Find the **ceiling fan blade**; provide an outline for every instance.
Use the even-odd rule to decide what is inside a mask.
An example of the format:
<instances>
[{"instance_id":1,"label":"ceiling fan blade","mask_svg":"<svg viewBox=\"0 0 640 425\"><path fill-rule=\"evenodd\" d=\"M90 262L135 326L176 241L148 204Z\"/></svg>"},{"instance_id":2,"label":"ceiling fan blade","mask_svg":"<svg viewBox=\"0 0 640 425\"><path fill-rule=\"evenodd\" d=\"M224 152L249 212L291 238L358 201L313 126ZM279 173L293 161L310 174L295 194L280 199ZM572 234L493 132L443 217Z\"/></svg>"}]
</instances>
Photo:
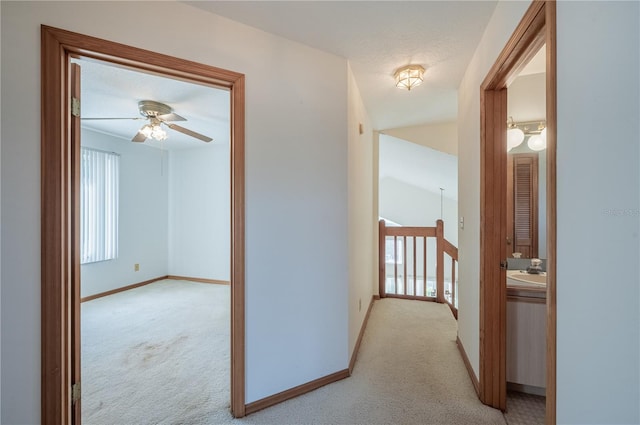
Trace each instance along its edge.
<instances>
[{"instance_id":1,"label":"ceiling fan blade","mask_svg":"<svg viewBox=\"0 0 640 425\"><path fill-rule=\"evenodd\" d=\"M185 118L177 114L173 113L169 113L167 114L159 115L156 117L163 121L187 121Z\"/></svg>"},{"instance_id":2,"label":"ceiling fan blade","mask_svg":"<svg viewBox=\"0 0 640 425\"><path fill-rule=\"evenodd\" d=\"M146 139L147 138L143 133L139 132L132 138L131 142L144 142Z\"/></svg>"},{"instance_id":3,"label":"ceiling fan blade","mask_svg":"<svg viewBox=\"0 0 640 425\"><path fill-rule=\"evenodd\" d=\"M209 142L213 140L212 138L206 136L201 134L185 128L171 123L165 123L168 127L174 130L190 136L196 138L205 142Z\"/></svg>"},{"instance_id":4,"label":"ceiling fan blade","mask_svg":"<svg viewBox=\"0 0 640 425\"><path fill-rule=\"evenodd\" d=\"M107 118L99 117L82 117L81 120L137 120L146 119L148 118L138 117L133 117L135 118L127 117L111 117Z\"/></svg>"}]
</instances>

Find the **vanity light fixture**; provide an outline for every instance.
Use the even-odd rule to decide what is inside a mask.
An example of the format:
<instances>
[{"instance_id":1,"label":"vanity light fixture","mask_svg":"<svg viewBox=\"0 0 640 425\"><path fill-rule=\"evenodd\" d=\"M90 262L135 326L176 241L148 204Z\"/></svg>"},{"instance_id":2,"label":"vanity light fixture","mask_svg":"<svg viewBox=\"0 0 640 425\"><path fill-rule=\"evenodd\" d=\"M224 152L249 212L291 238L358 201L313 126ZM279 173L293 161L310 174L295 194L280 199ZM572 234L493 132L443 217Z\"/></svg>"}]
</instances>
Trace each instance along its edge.
<instances>
[{"instance_id":1,"label":"vanity light fixture","mask_svg":"<svg viewBox=\"0 0 640 425\"><path fill-rule=\"evenodd\" d=\"M525 137L528 137L527 146L534 151L540 151L546 149L546 125L545 121L518 122L514 122L511 116L507 121L507 152L518 146L524 141Z\"/></svg>"},{"instance_id":2,"label":"vanity light fixture","mask_svg":"<svg viewBox=\"0 0 640 425\"><path fill-rule=\"evenodd\" d=\"M406 89L410 91L414 87L420 85L423 81L423 76L426 69L419 65L408 65L401 68L397 69L394 75L396 84L396 87Z\"/></svg>"}]
</instances>

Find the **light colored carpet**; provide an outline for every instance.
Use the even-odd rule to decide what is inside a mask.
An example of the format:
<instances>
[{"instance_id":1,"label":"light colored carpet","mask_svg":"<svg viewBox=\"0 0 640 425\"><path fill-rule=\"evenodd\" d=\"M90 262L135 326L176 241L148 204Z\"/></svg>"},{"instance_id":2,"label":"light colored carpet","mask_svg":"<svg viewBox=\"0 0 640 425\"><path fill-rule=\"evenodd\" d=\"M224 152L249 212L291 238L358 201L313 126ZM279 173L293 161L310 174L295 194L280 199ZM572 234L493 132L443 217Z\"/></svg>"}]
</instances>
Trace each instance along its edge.
<instances>
[{"instance_id":1,"label":"light colored carpet","mask_svg":"<svg viewBox=\"0 0 640 425\"><path fill-rule=\"evenodd\" d=\"M216 362L212 359L220 353L216 343L206 340L213 332L196 329L191 310L214 310L210 303L203 308L196 307L194 302L203 296L196 294L192 298L194 305L169 314L165 305L155 316L156 325L134 324L127 321L118 326L120 330L104 341L116 342L120 346L145 348L135 355L123 348L109 348L112 363L129 363L112 366L118 369L116 376L102 381L113 385L112 392L118 393L119 409L128 410L126 415L84 417L87 425L107 423L112 424L342 424L506 424L500 411L482 405L477 398L455 343L457 324L446 305L427 302L387 299L375 302L352 377L240 419L232 419L228 411L228 373L213 370L218 362L228 369L228 357ZM175 287L190 284L183 282L152 283L164 289L166 297L178 303L177 296L171 293ZM141 374L146 368L155 370L145 380L145 384L126 384L126 376ZM224 374L224 403L219 403L212 382ZM145 356L145 350L151 353L177 354L156 367L154 357ZM90 393L84 375L82 395L86 398L96 397L101 386L92 384ZM148 338L162 322L167 329L179 328L167 334L157 332L160 343ZM198 338L204 338L189 349L171 349L171 343L185 344ZM190 377L178 385L180 373L191 373ZM121 333L131 340L128 344L118 342ZM135 338L130 326L142 333ZM163 303L154 301L149 303L157 306ZM97 413L107 410L104 404ZM83 400L85 411L89 401ZM202 285L214 288L218 285Z\"/></svg>"},{"instance_id":2,"label":"light colored carpet","mask_svg":"<svg viewBox=\"0 0 640 425\"><path fill-rule=\"evenodd\" d=\"M206 284L183 281L165 280L109 296L82 303L82 418L85 425L164 424L181 423L195 411L202 411L203 405L208 410L218 410L226 413L229 405L229 326L230 315L229 287L224 285Z\"/></svg>"}]
</instances>

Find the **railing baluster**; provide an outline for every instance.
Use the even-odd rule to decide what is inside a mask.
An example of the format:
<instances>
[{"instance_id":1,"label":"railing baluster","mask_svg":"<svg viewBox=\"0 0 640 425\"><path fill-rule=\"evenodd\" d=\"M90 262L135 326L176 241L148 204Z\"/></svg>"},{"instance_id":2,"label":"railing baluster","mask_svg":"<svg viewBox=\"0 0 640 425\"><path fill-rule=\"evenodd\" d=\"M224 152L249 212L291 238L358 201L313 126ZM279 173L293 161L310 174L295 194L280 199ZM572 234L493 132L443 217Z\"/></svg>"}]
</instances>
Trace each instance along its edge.
<instances>
[{"instance_id":1,"label":"railing baluster","mask_svg":"<svg viewBox=\"0 0 640 425\"><path fill-rule=\"evenodd\" d=\"M403 294L407 296L407 238L403 236L403 257L404 279L404 290Z\"/></svg>"},{"instance_id":2,"label":"railing baluster","mask_svg":"<svg viewBox=\"0 0 640 425\"><path fill-rule=\"evenodd\" d=\"M423 251L423 280L424 292L424 296L427 296L427 239L425 236L423 239L424 248Z\"/></svg>"},{"instance_id":3,"label":"railing baluster","mask_svg":"<svg viewBox=\"0 0 640 425\"><path fill-rule=\"evenodd\" d=\"M444 225L442 220L437 220L436 240L437 250L436 281L437 287L436 292L437 302L441 303L445 302L444 293L444 234L443 225Z\"/></svg>"},{"instance_id":4,"label":"railing baluster","mask_svg":"<svg viewBox=\"0 0 640 425\"><path fill-rule=\"evenodd\" d=\"M426 298L427 294L427 240L426 235L423 239L424 243L424 248L422 251L422 264L424 271L423 269L422 279L422 283L424 286L424 295Z\"/></svg>"},{"instance_id":5,"label":"railing baluster","mask_svg":"<svg viewBox=\"0 0 640 425\"><path fill-rule=\"evenodd\" d=\"M413 240L413 296L417 295L416 276L416 262L417 264L416 257L416 238L414 235Z\"/></svg>"},{"instance_id":6,"label":"railing baluster","mask_svg":"<svg viewBox=\"0 0 640 425\"><path fill-rule=\"evenodd\" d=\"M451 260L452 268L451 278L452 282L451 299L451 303L454 307L455 309L455 295L456 291L455 276L455 265L456 261L452 256Z\"/></svg>"},{"instance_id":7,"label":"railing baluster","mask_svg":"<svg viewBox=\"0 0 640 425\"><path fill-rule=\"evenodd\" d=\"M397 266L398 262L397 251L397 236L394 236L394 294L398 294L397 287Z\"/></svg>"}]
</instances>

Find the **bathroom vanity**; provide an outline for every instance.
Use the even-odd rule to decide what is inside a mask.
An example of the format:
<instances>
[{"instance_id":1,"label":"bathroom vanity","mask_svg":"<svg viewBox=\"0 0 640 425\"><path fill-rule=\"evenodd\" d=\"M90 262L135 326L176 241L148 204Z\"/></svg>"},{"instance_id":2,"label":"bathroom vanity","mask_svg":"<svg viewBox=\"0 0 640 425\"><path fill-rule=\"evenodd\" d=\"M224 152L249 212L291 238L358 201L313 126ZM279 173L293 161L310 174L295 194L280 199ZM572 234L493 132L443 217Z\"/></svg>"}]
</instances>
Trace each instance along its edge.
<instances>
[{"instance_id":1,"label":"bathroom vanity","mask_svg":"<svg viewBox=\"0 0 640 425\"><path fill-rule=\"evenodd\" d=\"M507 336L506 340L507 350L507 365L506 369L508 388L537 395L545 395L546 375L546 274L531 275L519 270L507 270Z\"/></svg>"}]
</instances>

